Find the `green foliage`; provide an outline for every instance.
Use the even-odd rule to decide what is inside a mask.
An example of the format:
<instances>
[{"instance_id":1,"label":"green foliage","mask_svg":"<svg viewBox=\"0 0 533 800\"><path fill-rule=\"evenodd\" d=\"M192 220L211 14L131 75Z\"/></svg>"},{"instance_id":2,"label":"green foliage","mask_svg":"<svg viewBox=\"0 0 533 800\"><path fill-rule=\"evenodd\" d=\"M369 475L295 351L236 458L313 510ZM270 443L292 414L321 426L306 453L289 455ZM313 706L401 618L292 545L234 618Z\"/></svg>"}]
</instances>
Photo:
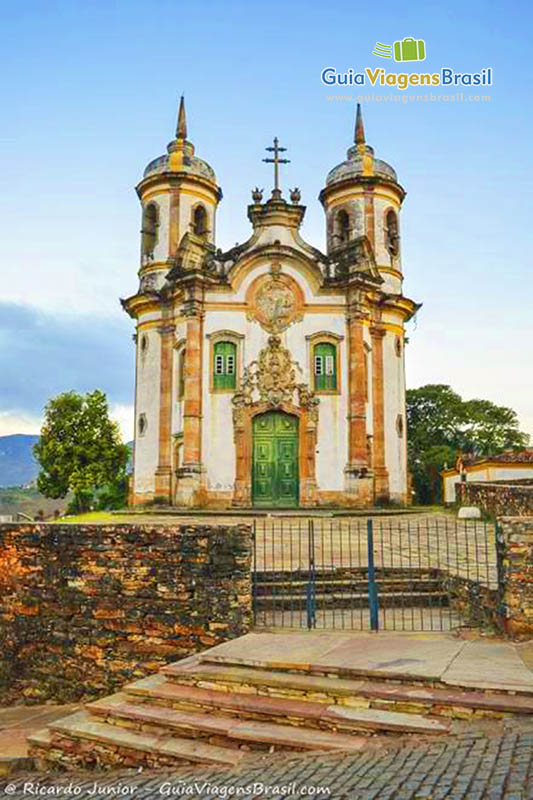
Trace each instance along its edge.
<instances>
[{"instance_id":1,"label":"green foliage","mask_svg":"<svg viewBox=\"0 0 533 800\"><path fill-rule=\"evenodd\" d=\"M520 431L517 415L512 409L497 406L489 401L478 399L465 401L446 384L430 384L417 389L407 390L408 461L413 477L417 503L435 503L441 500L441 488L440 471L446 466L453 466L458 453L480 456L495 454L511 449L520 449L528 445L529 437Z\"/></svg>"},{"instance_id":2,"label":"green foliage","mask_svg":"<svg viewBox=\"0 0 533 800\"><path fill-rule=\"evenodd\" d=\"M96 498L96 505L98 510L115 510L123 508L127 505L128 497L128 480L126 476L114 485L105 486L99 493Z\"/></svg>"},{"instance_id":3,"label":"green foliage","mask_svg":"<svg viewBox=\"0 0 533 800\"><path fill-rule=\"evenodd\" d=\"M65 497L70 490L75 497L68 508L78 513L90 509L96 491L105 487L114 490L124 482L129 453L128 447L122 443L118 425L110 419L106 395L102 391L96 390L85 395L72 392L63 393L50 400L45 409L45 419L39 440L33 450L41 468L37 480L37 487L44 496L54 498Z\"/></svg>"}]
</instances>

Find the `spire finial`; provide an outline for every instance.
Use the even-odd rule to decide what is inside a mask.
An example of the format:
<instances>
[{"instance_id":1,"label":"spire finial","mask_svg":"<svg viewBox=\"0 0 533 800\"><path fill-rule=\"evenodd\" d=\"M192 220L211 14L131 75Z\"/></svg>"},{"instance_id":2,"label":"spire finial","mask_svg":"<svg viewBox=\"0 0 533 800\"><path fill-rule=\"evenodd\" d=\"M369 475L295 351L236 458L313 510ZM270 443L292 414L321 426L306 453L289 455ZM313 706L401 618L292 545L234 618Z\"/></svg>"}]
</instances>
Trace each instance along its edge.
<instances>
[{"instance_id":1,"label":"spire finial","mask_svg":"<svg viewBox=\"0 0 533 800\"><path fill-rule=\"evenodd\" d=\"M361 107L361 103L357 103L356 119L354 140L355 144L365 144L365 137L363 119Z\"/></svg>"},{"instance_id":2,"label":"spire finial","mask_svg":"<svg viewBox=\"0 0 533 800\"><path fill-rule=\"evenodd\" d=\"M185 106L184 96L181 95L178 115L178 119L176 133L176 138L185 140L187 137L187 128Z\"/></svg>"}]
</instances>

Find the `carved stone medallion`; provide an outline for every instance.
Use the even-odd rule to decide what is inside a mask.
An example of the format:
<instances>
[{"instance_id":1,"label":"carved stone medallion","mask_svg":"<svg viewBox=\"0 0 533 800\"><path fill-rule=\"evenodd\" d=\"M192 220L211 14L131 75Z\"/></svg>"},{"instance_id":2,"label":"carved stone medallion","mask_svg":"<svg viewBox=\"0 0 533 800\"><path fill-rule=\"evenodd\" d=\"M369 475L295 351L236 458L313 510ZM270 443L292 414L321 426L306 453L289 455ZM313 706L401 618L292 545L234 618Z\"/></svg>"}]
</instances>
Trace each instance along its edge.
<instances>
[{"instance_id":1,"label":"carved stone medallion","mask_svg":"<svg viewBox=\"0 0 533 800\"><path fill-rule=\"evenodd\" d=\"M247 298L248 310L248 318L256 320L262 327L270 333L280 333L287 329L294 322L302 318L303 314L303 294L299 286L288 276L274 272L267 276L263 276L252 284Z\"/></svg>"}]
</instances>

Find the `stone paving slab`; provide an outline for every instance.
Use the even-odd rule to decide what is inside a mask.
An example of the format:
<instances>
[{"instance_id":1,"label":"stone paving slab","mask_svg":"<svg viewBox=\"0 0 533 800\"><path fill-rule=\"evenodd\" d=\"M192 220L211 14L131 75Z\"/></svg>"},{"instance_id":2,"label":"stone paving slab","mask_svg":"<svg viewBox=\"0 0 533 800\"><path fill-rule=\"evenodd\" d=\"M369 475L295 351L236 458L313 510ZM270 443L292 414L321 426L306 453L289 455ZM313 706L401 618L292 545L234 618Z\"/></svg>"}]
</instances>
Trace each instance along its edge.
<instances>
[{"instance_id":1,"label":"stone paving slab","mask_svg":"<svg viewBox=\"0 0 533 800\"><path fill-rule=\"evenodd\" d=\"M12 774L15 770L26 769L32 760L28 758L28 746L27 737L33 734L38 730L76 710L80 706L72 705L65 705L14 706L0 709L0 775Z\"/></svg>"},{"instance_id":2,"label":"stone paving slab","mask_svg":"<svg viewBox=\"0 0 533 800\"><path fill-rule=\"evenodd\" d=\"M52 722L62 718L76 710L79 705L64 705L17 706L0 709L0 759L9 759L26 758L28 751L26 737L36 731L45 727Z\"/></svg>"},{"instance_id":3,"label":"stone paving slab","mask_svg":"<svg viewBox=\"0 0 533 800\"><path fill-rule=\"evenodd\" d=\"M506 642L473 641L465 643L455 659L442 676L442 681L450 685L523 692L533 694L533 673L526 665L520 655L520 651L514 643Z\"/></svg>"},{"instance_id":4,"label":"stone paving slab","mask_svg":"<svg viewBox=\"0 0 533 800\"><path fill-rule=\"evenodd\" d=\"M379 677L392 679L440 681L453 686L533 693L533 671L528 665L533 665L532 648L498 640L464 641L450 634L370 633L301 632L281 633L258 633L254 632L211 649L201 656L201 663L229 664L276 669L297 670L308 673L329 672L344 675Z\"/></svg>"},{"instance_id":5,"label":"stone paving slab","mask_svg":"<svg viewBox=\"0 0 533 800\"><path fill-rule=\"evenodd\" d=\"M394 678L423 678L429 680L439 680L465 645L462 641L441 636L421 635L411 637L379 634L369 635L364 639L359 636L353 636L314 661L312 671L326 671L330 668L334 671L356 674Z\"/></svg>"},{"instance_id":6,"label":"stone paving slab","mask_svg":"<svg viewBox=\"0 0 533 800\"><path fill-rule=\"evenodd\" d=\"M353 638L353 633L317 632L273 634L252 633L217 646L202 654L201 661L259 666L275 666L280 669L308 669L320 656L324 656L329 650Z\"/></svg>"}]
</instances>

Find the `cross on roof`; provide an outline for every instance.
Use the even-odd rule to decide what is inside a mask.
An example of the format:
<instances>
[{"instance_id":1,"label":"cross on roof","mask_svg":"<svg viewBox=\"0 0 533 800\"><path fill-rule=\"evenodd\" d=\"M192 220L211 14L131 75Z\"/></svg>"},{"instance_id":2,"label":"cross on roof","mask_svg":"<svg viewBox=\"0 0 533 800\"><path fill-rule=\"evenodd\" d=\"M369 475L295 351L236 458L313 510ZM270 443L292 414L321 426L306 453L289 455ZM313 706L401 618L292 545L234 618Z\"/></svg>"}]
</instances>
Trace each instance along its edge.
<instances>
[{"instance_id":1,"label":"cross on roof","mask_svg":"<svg viewBox=\"0 0 533 800\"><path fill-rule=\"evenodd\" d=\"M290 163L290 159L280 158L279 154L286 151L286 148L279 146L279 141L276 136L273 141L274 146L265 148L269 152L274 152L274 158L264 158L263 161L267 163L274 163L274 189L272 193L273 197L277 198L281 198L281 191L279 187L279 164L285 164Z\"/></svg>"}]
</instances>

